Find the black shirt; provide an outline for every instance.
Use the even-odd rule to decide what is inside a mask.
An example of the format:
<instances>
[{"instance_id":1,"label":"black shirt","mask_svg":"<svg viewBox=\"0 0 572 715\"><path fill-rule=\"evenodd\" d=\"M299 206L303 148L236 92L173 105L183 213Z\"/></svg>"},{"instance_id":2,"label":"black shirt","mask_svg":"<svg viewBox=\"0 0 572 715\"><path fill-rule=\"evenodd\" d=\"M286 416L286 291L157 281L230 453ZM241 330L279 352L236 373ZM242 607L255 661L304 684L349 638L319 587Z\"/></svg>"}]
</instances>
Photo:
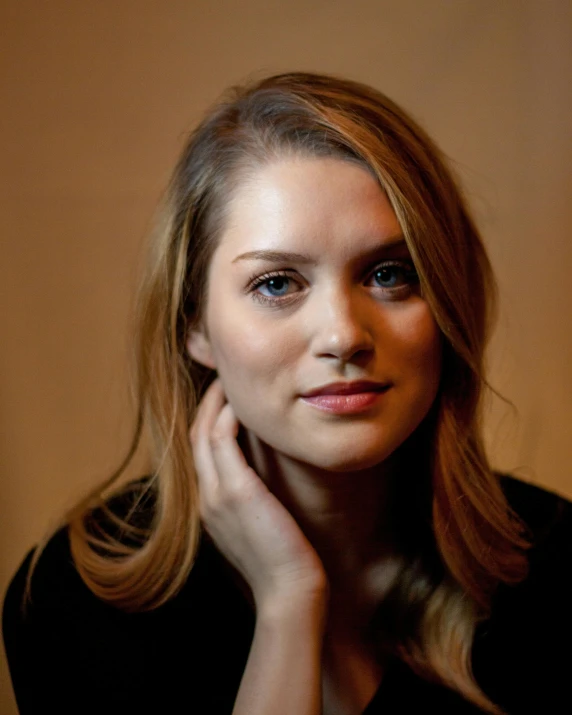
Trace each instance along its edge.
<instances>
[{"instance_id":1,"label":"black shirt","mask_svg":"<svg viewBox=\"0 0 572 715\"><path fill-rule=\"evenodd\" d=\"M67 530L63 528L50 540L39 561L32 582L32 602L24 619L20 609L30 553L10 583L3 608L3 631L11 676L21 715L50 712L65 713L111 713L215 715L231 715L253 638L255 618L252 608L230 574L224 560L210 539L203 537L194 566L183 589L170 601L151 612L125 613L99 600L80 579L70 554ZM476 679L487 695L510 715L572 713L572 697L568 682L572 675L572 503L559 496L507 476L501 479L508 500L533 531L535 544L530 553L530 574L519 586L501 586L493 602L492 617L478 627L473 649L473 666ZM388 664L380 687L362 715L433 712L443 715L467 715L481 712L450 690L422 680L397 659Z\"/></svg>"}]
</instances>

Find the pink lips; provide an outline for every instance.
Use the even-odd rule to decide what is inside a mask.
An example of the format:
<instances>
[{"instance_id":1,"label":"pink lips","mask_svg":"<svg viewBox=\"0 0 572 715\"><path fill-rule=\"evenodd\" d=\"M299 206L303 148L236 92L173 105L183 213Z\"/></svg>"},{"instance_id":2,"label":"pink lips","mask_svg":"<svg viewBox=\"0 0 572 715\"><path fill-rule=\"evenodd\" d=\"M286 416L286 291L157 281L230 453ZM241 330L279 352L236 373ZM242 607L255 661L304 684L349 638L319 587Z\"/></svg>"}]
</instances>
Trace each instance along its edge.
<instances>
[{"instance_id":1,"label":"pink lips","mask_svg":"<svg viewBox=\"0 0 572 715\"><path fill-rule=\"evenodd\" d=\"M313 397L319 395L347 395L368 392L377 392L385 390L389 384L370 381L354 381L352 382L334 382L315 389L303 394L302 397Z\"/></svg>"},{"instance_id":2,"label":"pink lips","mask_svg":"<svg viewBox=\"0 0 572 715\"><path fill-rule=\"evenodd\" d=\"M390 386L386 384L377 383L366 381L358 381L354 382L345 382L332 383L307 393L301 396L303 401L321 410L333 413L344 414L361 412L368 409L377 403Z\"/></svg>"}]
</instances>

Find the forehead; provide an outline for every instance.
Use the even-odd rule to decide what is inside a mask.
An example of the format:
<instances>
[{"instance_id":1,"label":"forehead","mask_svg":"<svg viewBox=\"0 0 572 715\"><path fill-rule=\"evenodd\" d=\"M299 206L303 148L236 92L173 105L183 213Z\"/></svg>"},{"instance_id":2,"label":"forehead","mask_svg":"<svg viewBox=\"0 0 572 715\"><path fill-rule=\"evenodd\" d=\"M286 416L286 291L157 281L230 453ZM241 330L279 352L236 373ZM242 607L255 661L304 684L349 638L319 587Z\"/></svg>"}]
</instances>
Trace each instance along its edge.
<instances>
[{"instance_id":1,"label":"forehead","mask_svg":"<svg viewBox=\"0 0 572 715\"><path fill-rule=\"evenodd\" d=\"M250 171L239 180L227 207L224 225L220 238L219 250L231 259L243 251L278 248L308 252L339 251L344 255L370 248L393 239L401 233L401 228L387 197L370 171L354 162L333 158L292 157L274 161Z\"/></svg>"}]
</instances>

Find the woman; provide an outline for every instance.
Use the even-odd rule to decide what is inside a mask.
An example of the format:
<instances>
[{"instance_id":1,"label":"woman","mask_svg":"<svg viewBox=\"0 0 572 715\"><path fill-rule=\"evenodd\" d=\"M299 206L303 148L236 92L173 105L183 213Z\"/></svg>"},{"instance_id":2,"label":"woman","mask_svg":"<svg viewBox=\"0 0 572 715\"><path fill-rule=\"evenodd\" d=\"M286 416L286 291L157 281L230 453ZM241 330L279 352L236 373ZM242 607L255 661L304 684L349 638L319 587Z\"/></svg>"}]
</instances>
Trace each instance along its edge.
<instances>
[{"instance_id":1,"label":"woman","mask_svg":"<svg viewBox=\"0 0 572 715\"><path fill-rule=\"evenodd\" d=\"M494 313L494 279L481 239L439 151L423 131L387 97L364 85L332 77L294 72L234 90L210 112L193 133L173 175L161 229L155 237L141 294L137 362L138 425L128 457L119 470L66 518L66 526L25 561L11 584L4 606L4 636L20 712L159 712L338 715L433 711L442 713L567 712L570 704L562 675L571 658L554 654L558 639L572 635L569 603L572 505L562 498L492 471L483 447L481 409L485 382L483 356ZM136 451L146 422L155 440L153 474L106 498ZM26 591L29 598L23 615L18 608Z\"/></svg>"}]
</instances>

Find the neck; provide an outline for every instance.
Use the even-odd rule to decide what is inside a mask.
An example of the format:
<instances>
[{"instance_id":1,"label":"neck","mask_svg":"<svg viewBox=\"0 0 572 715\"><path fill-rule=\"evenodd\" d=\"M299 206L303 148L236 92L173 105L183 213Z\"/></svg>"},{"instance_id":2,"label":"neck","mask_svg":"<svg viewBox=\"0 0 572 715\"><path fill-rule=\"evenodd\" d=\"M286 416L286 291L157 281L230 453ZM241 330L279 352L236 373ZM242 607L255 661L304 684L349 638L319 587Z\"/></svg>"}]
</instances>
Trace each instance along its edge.
<instances>
[{"instance_id":1,"label":"neck","mask_svg":"<svg viewBox=\"0 0 572 715\"><path fill-rule=\"evenodd\" d=\"M380 562L390 560L393 548L392 522L391 515L395 513L393 484L399 471L400 458L397 454L381 464L365 470L346 472L332 472L290 458L276 451L263 442L249 430L241 428L239 442L247 461L292 515L320 557L328 576L331 603L342 602L355 598L367 579L376 581L376 588L380 587L381 581L375 571Z\"/></svg>"}]
</instances>

